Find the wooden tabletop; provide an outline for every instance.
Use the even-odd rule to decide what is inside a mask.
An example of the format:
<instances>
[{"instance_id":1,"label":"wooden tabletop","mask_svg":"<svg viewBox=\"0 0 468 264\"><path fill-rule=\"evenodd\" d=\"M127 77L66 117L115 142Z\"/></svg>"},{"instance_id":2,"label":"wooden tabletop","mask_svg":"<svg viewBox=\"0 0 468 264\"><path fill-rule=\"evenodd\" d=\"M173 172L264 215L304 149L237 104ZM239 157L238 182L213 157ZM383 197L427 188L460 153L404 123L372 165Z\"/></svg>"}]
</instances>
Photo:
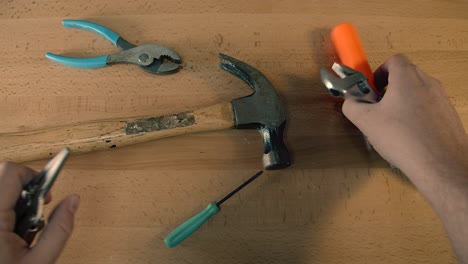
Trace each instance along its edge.
<instances>
[{"instance_id":1,"label":"wooden tabletop","mask_svg":"<svg viewBox=\"0 0 468 264\"><path fill-rule=\"evenodd\" d=\"M82 203L77 215L75 231L58 263L307 263L457 263L442 226L434 212L405 176L396 173L375 153L367 153L359 131L341 114L341 102L329 96L319 82L319 68L330 64L328 31L332 26L345 21L354 23L359 32L373 70L393 54L404 53L425 71L442 81L464 124L468 127L468 87L466 83L468 68L468 2L435 0L355 1L336 0L322 1L264 1L240 0L168 1L123 0L45 1L24 0L3 2L0 11L0 107L0 133L26 131L101 119L175 113L226 101L249 94L251 90L243 81L219 69L217 54L221 52L242 60L261 70L271 81L280 94L286 108L288 121L285 138L293 159L292 167L283 170L268 171L252 184L224 204L221 211L186 241L171 250L164 245L163 238L182 222L234 188L261 168L262 144L260 136L253 130L231 130L169 138L132 146L80 155L72 155L53 188L54 204L69 193L80 193ZM118 65L92 70L69 68L49 61L43 56L46 51L73 56L84 57L108 54L120 50L101 37L81 30L62 28L61 19L86 19L107 26L134 44L157 43L171 47L182 55L184 66L179 73L167 76L153 76L132 65ZM46 160L26 163L39 170Z\"/></svg>"}]
</instances>

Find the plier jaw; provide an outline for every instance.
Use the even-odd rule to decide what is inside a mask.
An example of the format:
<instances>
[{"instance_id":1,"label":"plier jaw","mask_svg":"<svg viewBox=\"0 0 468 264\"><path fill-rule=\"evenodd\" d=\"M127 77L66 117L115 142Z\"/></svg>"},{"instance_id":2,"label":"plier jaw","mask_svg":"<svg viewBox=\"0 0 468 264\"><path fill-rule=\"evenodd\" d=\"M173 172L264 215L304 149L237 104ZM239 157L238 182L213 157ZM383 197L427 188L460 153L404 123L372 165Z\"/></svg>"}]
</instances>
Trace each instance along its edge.
<instances>
[{"instance_id":1,"label":"plier jaw","mask_svg":"<svg viewBox=\"0 0 468 264\"><path fill-rule=\"evenodd\" d=\"M371 103L375 103L381 100L381 96L374 91L370 85L366 77L360 72L339 63L334 63L332 67L333 72L323 68L320 70L321 80L324 86L332 96L348 99L351 98L361 102Z\"/></svg>"},{"instance_id":2,"label":"plier jaw","mask_svg":"<svg viewBox=\"0 0 468 264\"><path fill-rule=\"evenodd\" d=\"M144 70L150 73L163 75L177 72L180 68L181 58L175 51L167 47L157 44L148 44L146 45L134 47L115 54L110 54L107 58L107 64L124 63L131 63L140 66Z\"/></svg>"}]
</instances>

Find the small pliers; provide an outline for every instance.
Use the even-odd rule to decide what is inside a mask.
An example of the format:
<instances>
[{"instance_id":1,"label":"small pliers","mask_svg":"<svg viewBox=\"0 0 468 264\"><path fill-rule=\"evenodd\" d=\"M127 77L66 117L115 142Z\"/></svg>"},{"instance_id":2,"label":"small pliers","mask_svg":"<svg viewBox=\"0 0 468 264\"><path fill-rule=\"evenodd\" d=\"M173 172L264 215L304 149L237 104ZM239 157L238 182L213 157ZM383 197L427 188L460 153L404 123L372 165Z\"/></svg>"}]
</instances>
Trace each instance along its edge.
<instances>
[{"instance_id":1,"label":"small pliers","mask_svg":"<svg viewBox=\"0 0 468 264\"><path fill-rule=\"evenodd\" d=\"M122 52L103 56L88 58L75 58L62 56L47 52L45 56L52 61L68 66L79 68L99 68L110 64L121 63L129 63L138 65L147 72L161 75L175 73L180 69L181 58L175 51L167 47L157 44L148 44L140 46L133 45L108 28L91 22L80 20L63 20L62 23L65 28L77 28L89 31L97 34L105 38L110 41L115 45L123 50Z\"/></svg>"},{"instance_id":2,"label":"small pliers","mask_svg":"<svg viewBox=\"0 0 468 264\"><path fill-rule=\"evenodd\" d=\"M29 246L32 242L36 234L41 231L45 224L43 215L46 197L70 152L68 148L65 148L54 157L43 169L39 174L35 177L24 187L16 204L15 210L16 216L16 220L14 232L26 241Z\"/></svg>"},{"instance_id":3,"label":"small pliers","mask_svg":"<svg viewBox=\"0 0 468 264\"><path fill-rule=\"evenodd\" d=\"M360 72L341 64L334 63L332 67L333 73L328 70L323 68L320 70L321 80L323 84L330 94L336 97L347 98L352 98L358 101L369 103L376 103L382 99L380 92L373 89L370 85L366 76Z\"/></svg>"}]
</instances>

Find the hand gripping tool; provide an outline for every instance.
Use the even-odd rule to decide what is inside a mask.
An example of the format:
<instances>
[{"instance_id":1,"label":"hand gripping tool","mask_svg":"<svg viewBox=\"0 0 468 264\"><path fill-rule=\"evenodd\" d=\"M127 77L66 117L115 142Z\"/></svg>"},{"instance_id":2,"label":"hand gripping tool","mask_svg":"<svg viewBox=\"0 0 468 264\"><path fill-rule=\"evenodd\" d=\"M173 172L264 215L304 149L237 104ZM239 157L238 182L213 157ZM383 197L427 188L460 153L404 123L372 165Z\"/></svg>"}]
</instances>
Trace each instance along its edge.
<instances>
[{"instance_id":1,"label":"hand gripping tool","mask_svg":"<svg viewBox=\"0 0 468 264\"><path fill-rule=\"evenodd\" d=\"M369 64L357 32L353 25L348 23L342 23L333 28L331 35L331 39L338 57L342 64L334 63L332 67L333 73L323 67L320 71L321 81L324 86L332 96L339 97L347 99L351 98L359 102L368 103L376 103L381 100L386 90L378 90L374 82L374 77ZM368 151L372 150L372 147L365 136L365 141Z\"/></svg>"},{"instance_id":2,"label":"hand gripping tool","mask_svg":"<svg viewBox=\"0 0 468 264\"><path fill-rule=\"evenodd\" d=\"M16 220L14 232L26 241L30 245L34 239L35 235L45 226L44 215L44 208L47 195L70 152L70 151L67 147L60 152L44 167L42 171L27 184L23 189L18 200L15 208Z\"/></svg>"},{"instance_id":3,"label":"hand gripping tool","mask_svg":"<svg viewBox=\"0 0 468 264\"><path fill-rule=\"evenodd\" d=\"M49 52L44 56L53 61L68 66L79 68L98 68L117 63L128 63L137 65L148 73L162 75L176 73L180 68L181 58L175 51L165 46L157 44L149 44L138 46L130 43L111 30L101 25L86 21L80 20L63 20L62 23L65 28L76 28L86 30L97 34L105 38L110 41L115 45L124 51L118 53L96 57L88 58L75 58L58 55Z\"/></svg>"},{"instance_id":4,"label":"hand gripping tool","mask_svg":"<svg viewBox=\"0 0 468 264\"><path fill-rule=\"evenodd\" d=\"M346 98L344 99L352 98L358 101L368 103L375 103L381 100L382 97L371 87L366 76L360 72L338 63L333 63L332 69L335 74L323 68L320 70L321 80L323 84L330 94L336 97Z\"/></svg>"},{"instance_id":5,"label":"hand gripping tool","mask_svg":"<svg viewBox=\"0 0 468 264\"><path fill-rule=\"evenodd\" d=\"M374 82L374 77L363 48L357 32L353 25L349 23L343 23L334 27L330 34L332 42L335 48L336 53L341 63L334 63L332 67L334 73L322 68L320 74L323 85L328 90L330 94L336 97L341 97L346 99L351 98L361 102L372 103L376 103L382 99L385 91L377 89Z\"/></svg>"}]
</instances>

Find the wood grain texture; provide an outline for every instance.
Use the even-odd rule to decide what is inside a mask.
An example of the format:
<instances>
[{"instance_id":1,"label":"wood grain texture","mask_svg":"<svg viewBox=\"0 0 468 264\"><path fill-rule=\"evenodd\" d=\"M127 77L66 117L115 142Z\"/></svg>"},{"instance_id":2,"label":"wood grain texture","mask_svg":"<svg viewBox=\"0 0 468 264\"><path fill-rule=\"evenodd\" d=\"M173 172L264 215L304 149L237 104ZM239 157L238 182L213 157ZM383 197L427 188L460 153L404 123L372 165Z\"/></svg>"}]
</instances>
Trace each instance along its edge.
<instances>
[{"instance_id":1,"label":"wood grain texture","mask_svg":"<svg viewBox=\"0 0 468 264\"><path fill-rule=\"evenodd\" d=\"M54 188L54 204L68 193L76 192L81 195L82 205L77 216L76 229L58 263L385 263L457 263L440 221L425 200L403 176L393 172L377 153L367 153L359 131L341 114L341 102L330 97L320 85L319 68L332 63L328 31L333 25L345 21L356 24L373 70L394 53L404 53L424 70L442 81L464 124L468 128L468 89L465 78L468 66L468 2L435 0L355 1L334 0L324 1L229 1L219 0L185 1L108 0L100 1L50 1L3 1L0 10L0 34L5 38L0 44L0 133L13 133L105 119L160 115L180 112L227 101L251 93L250 88L241 80L219 69L217 53L221 52L246 62L262 71L274 84L284 101L287 113L286 143L292 153L293 165L285 170L268 172L225 204L218 215L177 248L167 249L161 240L176 226L209 203L218 199L261 168L262 143L257 131L233 130L184 136L71 157ZM63 18L84 19L105 25L135 44L156 43L172 47L181 54L185 66L179 73L167 76L152 76L131 65L117 65L96 70L83 70L65 67L46 60L43 54L48 51L71 56L95 56L118 51L111 43L91 33L62 27ZM45 164L44 160L26 163L37 170Z\"/></svg>"},{"instance_id":2,"label":"wood grain texture","mask_svg":"<svg viewBox=\"0 0 468 264\"><path fill-rule=\"evenodd\" d=\"M127 118L118 118L92 121L69 125L22 132L0 134L0 161L23 162L53 157L67 146L74 155L136 144L164 138L195 133L216 131L234 127L234 113L230 102L224 102L191 111L163 115Z\"/></svg>"}]
</instances>

